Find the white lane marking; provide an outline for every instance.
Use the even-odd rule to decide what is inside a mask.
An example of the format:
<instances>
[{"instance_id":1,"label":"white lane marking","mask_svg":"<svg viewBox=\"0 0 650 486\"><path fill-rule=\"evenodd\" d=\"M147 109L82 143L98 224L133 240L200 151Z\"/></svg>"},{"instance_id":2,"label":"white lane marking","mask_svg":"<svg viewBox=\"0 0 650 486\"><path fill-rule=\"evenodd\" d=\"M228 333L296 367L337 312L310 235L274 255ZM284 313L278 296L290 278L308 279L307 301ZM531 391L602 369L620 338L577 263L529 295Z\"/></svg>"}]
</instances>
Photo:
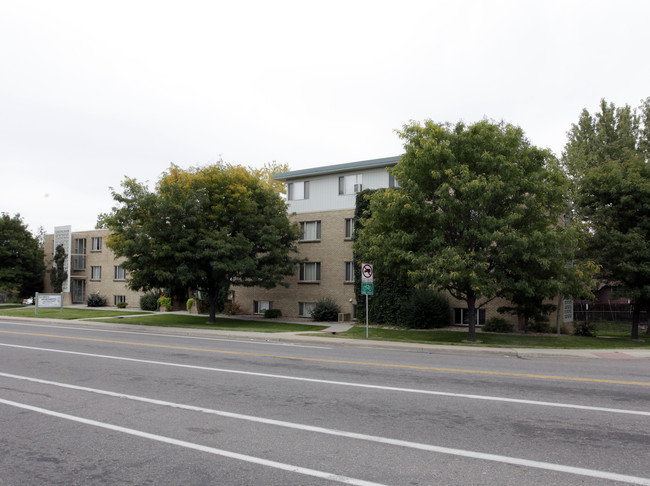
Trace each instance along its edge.
<instances>
[{"instance_id":1,"label":"white lane marking","mask_svg":"<svg viewBox=\"0 0 650 486\"><path fill-rule=\"evenodd\" d=\"M154 399L97 389L4 373L0 373L0 376L76 390L163 406L215 415L230 418L318 433L396 446L436 453L444 454L528 467L603 479L607 479L639 485L650 485L650 478L645 478L609 472L531 460L507 456L477 452L389 438L320 427L258 417ZM0 402L7 402L1 398ZM25 406L31 409L36 407Z\"/></svg>"},{"instance_id":2,"label":"white lane marking","mask_svg":"<svg viewBox=\"0 0 650 486\"><path fill-rule=\"evenodd\" d=\"M260 377L342 386L346 386L385 391L391 391L457 398L461 398L519 404L572 409L601 412L645 416L650 416L650 411L631 410L562 403L529 400L492 396L456 393L388 386L318 379L254 372L244 371L158 361L71 351L11 344L0 343L0 346L34 350L99 358L133 362L175 367L200 370Z\"/></svg>"},{"instance_id":3,"label":"white lane marking","mask_svg":"<svg viewBox=\"0 0 650 486\"><path fill-rule=\"evenodd\" d=\"M173 445L208 453L247 462L310 476L321 478L346 484L362 486L385 486L381 484L340 475L292 465L220 449L162 436L124 427L71 415L0 398L0 403L11 406L35 412L106 429Z\"/></svg>"},{"instance_id":4,"label":"white lane marking","mask_svg":"<svg viewBox=\"0 0 650 486\"><path fill-rule=\"evenodd\" d=\"M19 326L38 327L57 329L77 330L108 333L127 334L132 334L148 336L154 336L172 338L227 342L231 342L249 344L259 344L273 346L281 346L302 348L325 349L331 349L331 346L322 346L293 343L268 342L252 340L237 339L215 338L195 336L191 336L172 334L154 333L125 330L116 330L98 329L82 327L62 326L55 326L42 324L24 323L4 321L0 321L2 323ZM274 333L269 333L269 337L272 337Z\"/></svg>"}]
</instances>

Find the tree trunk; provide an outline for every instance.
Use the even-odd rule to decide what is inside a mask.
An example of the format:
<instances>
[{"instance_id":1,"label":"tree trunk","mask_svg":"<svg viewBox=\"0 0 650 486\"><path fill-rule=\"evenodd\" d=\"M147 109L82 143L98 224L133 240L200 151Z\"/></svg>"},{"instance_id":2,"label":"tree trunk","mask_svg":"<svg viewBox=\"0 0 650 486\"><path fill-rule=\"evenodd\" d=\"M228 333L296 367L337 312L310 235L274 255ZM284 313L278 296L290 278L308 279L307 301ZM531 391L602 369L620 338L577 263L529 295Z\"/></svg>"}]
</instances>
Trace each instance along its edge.
<instances>
[{"instance_id":1,"label":"tree trunk","mask_svg":"<svg viewBox=\"0 0 650 486\"><path fill-rule=\"evenodd\" d=\"M524 317L524 327L523 329L524 333L528 333L529 317L530 316L526 315Z\"/></svg>"},{"instance_id":2,"label":"tree trunk","mask_svg":"<svg viewBox=\"0 0 650 486\"><path fill-rule=\"evenodd\" d=\"M641 308L638 301L635 301L633 305L632 320L631 340L639 340L639 324Z\"/></svg>"},{"instance_id":3,"label":"tree trunk","mask_svg":"<svg viewBox=\"0 0 650 486\"><path fill-rule=\"evenodd\" d=\"M476 302L476 295L472 292L467 294L467 298L466 300L468 307L468 311L469 315L468 318L469 330L468 337L468 341L472 342L476 341L476 310L475 306Z\"/></svg>"},{"instance_id":4,"label":"tree trunk","mask_svg":"<svg viewBox=\"0 0 650 486\"><path fill-rule=\"evenodd\" d=\"M216 323L216 308L217 300L219 293L219 288L217 285L209 283L208 293L209 309L209 323L213 324Z\"/></svg>"}]
</instances>

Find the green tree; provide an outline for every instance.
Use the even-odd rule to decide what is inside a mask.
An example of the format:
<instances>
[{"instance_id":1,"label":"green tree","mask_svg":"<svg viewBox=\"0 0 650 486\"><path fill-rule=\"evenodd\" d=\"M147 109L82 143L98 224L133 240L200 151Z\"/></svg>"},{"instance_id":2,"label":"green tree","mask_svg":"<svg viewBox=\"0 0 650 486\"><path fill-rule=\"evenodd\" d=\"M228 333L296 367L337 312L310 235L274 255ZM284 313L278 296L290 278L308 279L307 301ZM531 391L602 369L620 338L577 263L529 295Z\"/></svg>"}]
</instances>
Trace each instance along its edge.
<instances>
[{"instance_id":1,"label":"green tree","mask_svg":"<svg viewBox=\"0 0 650 486\"><path fill-rule=\"evenodd\" d=\"M248 169L251 174L259 179L265 185L271 188L276 192L280 194L286 194L286 184L282 181L274 179L274 175L281 173L290 171L288 163L280 163L276 161L271 161L273 162L266 163L260 168L256 168L249 166Z\"/></svg>"},{"instance_id":2,"label":"green tree","mask_svg":"<svg viewBox=\"0 0 650 486\"><path fill-rule=\"evenodd\" d=\"M38 238L31 233L18 214L11 218L6 212L0 215L0 292L5 292L13 298L20 296L28 296L42 290L45 267L43 251L39 244Z\"/></svg>"},{"instance_id":3,"label":"green tree","mask_svg":"<svg viewBox=\"0 0 650 486\"><path fill-rule=\"evenodd\" d=\"M279 195L243 168L221 164L186 170L173 166L161 177L153 193L146 186L128 178L122 182L123 194L113 191L113 197L119 204L111 213L100 217L100 224L112 231L107 243L118 256L127 257L123 267L130 272L129 284L133 289L182 288L198 289L207 292L210 308L210 322L214 322L219 299L228 294L231 286L258 286L270 288L282 283L283 278L294 273L297 260L290 255L296 251L296 244L300 234L298 226L289 222L286 204Z\"/></svg>"},{"instance_id":4,"label":"green tree","mask_svg":"<svg viewBox=\"0 0 650 486\"><path fill-rule=\"evenodd\" d=\"M65 269L66 253L63 245L57 245L53 261L53 267L49 271L51 284L55 293L59 293L62 292L63 283L65 282L68 277L68 273Z\"/></svg>"},{"instance_id":5,"label":"green tree","mask_svg":"<svg viewBox=\"0 0 650 486\"><path fill-rule=\"evenodd\" d=\"M405 125L399 134L404 141L405 153L392 171L401 188L379 192L372 197L369 218L361 229L356 244L356 250L378 266L378 271L407 278L412 285L446 291L466 304L469 312L469 341L475 341L476 311L480 301L486 302L513 286L516 278L536 279L534 272L512 272L513 257L519 259L519 265L529 262L549 270L546 276L557 278L570 256L563 253L561 243L565 230L557 224L565 208L566 179L551 153L530 145L520 128L506 124L495 124L485 120L472 125L442 125L429 121Z\"/></svg>"},{"instance_id":6,"label":"green tree","mask_svg":"<svg viewBox=\"0 0 650 486\"><path fill-rule=\"evenodd\" d=\"M568 141L563 156L563 161L574 182L573 189L577 216L586 222L590 232L584 251L600 265L602 278L617 285L632 299L633 311L631 339L638 339L638 328L640 312L650 304L650 166L650 97L643 102L638 112L627 106L618 108L602 99L599 112L592 116L585 108L577 122L568 133Z\"/></svg>"}]
</instances>

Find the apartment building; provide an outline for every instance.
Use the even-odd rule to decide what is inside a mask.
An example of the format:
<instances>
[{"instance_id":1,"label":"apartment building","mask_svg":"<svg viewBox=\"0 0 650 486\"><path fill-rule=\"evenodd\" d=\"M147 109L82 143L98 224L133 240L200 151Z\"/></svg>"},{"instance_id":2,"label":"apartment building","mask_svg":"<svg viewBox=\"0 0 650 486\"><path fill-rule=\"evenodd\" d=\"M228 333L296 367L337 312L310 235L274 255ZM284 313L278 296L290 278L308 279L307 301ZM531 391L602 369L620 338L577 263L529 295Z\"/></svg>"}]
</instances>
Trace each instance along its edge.
<instances>
[{"instance_id":1,"label":"apartment building","mask_svg":"<svg viewBox=\"0 0 650 486\"><path fill-rule=\"evenodd\" d=\"M46 266L51 269L56 246L63 245L67 256L66 268L68 272L68 279L63 285L64 305L77 304L85 304L89 294L96 292L105 297L108 305L115 305L120 302L127 302L129 307L139 307L139 300L142 293L128 289L126 284L127 273L121 265L122 259L116 258L113 252L105 245L109 230L96 230L72 232L70 226L61 226L55 228L54 234L45 235ZM46 274L44 291L49 293L53 291L48 275Z\"/></svg>"},{"instance_id":2,"label":"apartment building","mask_svg":"<svg viewBox=\"0 0 650 486\"><path fill-rule=\"evenodd\" d=\"M279 308L285 316L309 317L315 302L324 297L330 297L339 305L346 319L355 317L357 304L354 291L354 268L352 244L353 224L357 193L365 189L376 189L393 187L396 183L387 170L398 163L400 156L391 157L294 171L278 174L274 177L286 183L290 217L301 225L302 237L299 243L300 258L307 260L297 267L295 275L284 281L289 284L288 288L280 286L269 290L258 288L234 288L234 298L245 313L262 313L269 308Z\"/></svg>"}]
</instances>

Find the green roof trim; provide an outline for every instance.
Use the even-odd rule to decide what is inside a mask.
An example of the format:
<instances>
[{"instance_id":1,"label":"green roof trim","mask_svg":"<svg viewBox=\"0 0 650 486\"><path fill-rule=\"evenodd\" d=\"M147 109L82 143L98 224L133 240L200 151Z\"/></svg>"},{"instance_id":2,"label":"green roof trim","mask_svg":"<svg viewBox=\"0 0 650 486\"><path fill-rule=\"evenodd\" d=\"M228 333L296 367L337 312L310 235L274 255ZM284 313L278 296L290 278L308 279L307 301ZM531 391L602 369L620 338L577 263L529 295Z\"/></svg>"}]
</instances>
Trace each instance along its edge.
<instances>
[{"instance_id":1,"label":"green roof trim","mask_svg":"<svg viewBox=\"0 0 650 486\"><path fill-rule=\"evenodd\" d=\"M341 172L347 172L353 170L376 168L395 165L400 161L402 155L390 157L354 162L313 168L280 173L274 175L274 179L284 181L291 179L295 179L321 175L331 174Z\"/></svg>"}]
</instances>

